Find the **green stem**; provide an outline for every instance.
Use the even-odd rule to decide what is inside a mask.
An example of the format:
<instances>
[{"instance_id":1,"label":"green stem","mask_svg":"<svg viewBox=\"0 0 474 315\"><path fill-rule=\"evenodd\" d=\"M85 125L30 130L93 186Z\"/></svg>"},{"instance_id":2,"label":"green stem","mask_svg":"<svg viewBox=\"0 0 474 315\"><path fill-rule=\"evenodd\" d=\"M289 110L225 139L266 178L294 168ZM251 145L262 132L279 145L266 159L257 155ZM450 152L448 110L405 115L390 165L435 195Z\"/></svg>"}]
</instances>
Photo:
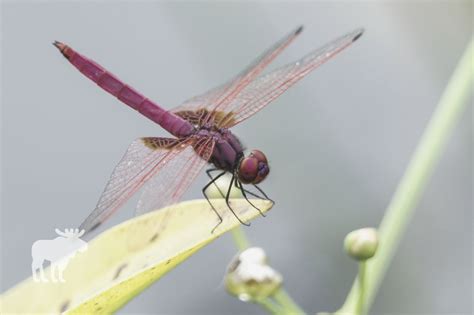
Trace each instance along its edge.
<instances>
[{"instance_id":1,"label":"green stem","mask_svg":"<svg viewBox=\"0 0 474 315\"><path fill-rule=\"evenodd\" d=\"M359 290L359 296L357 306L357 314L360 315L365 315L364 307L365 293L365 287L366 261L362 261L360 262L359 263L358 284Z\"/></svg>"},{"instance_id":2,"label":"green stem","mask_svg":"<svg viewBox=\"0 0 474 315\"><path fill-rule=\"evenodd\" d=\"M402 178L384 216L379 229L379 236L380 246L375 257L367 262L364 309L367 313L371 306L392 258L424 189L437 161L438 161L445 143L456 121L467 104L473 82L473 70L472 61L474 57L474 40L471 41L466 50L440 100L438 105ZM359 288L356 280L344 304L338 313L352 314L356 308L359 295Z\"/></svg>"},{"instance_id":3,"label":"green stem","mask_svg":"<svg viewBox=\"0 0 474 315\"><path fill-rule=\"evenodd\" d=\"M239 226L231 230L234 241L239 251L243 251L244 250L250 246L249 242L246 237L241 227Z\"/></svg>"},{"instance_id":4,"label":"green stem","mask_svg":"<svg viewBox=\"0 0 474 315\"><path fill-rule=\"evenodd\" d=\"M273 314L277 315L278 314L282 314L282 310L280 306L276 305L274 302L269 299L264 299L260 300L257 300L253 302L261 306L270 313Z\"/></svg>"},{"instance_id":5,"label":"green stem","mask_svg":"<svg viewBox=\"0 0 474 315\"><path fill-rule=\"evenodd\" d=\"M271 313L276 314L305 314L303 310L298 306L284 289L280 288L274 293L272 297L274 301L278 303L278 306L274 305L274 303L269 298L261 300L255 301ZM240 225L232 230L232 235L235 243L239 250L241 251L249 247L250 243L245 235Z\"/></svg>"},{"instance_id":6,"label":"green stem","mask_svg":"<svg viewBox=\"0 0 474 315\"><path fill-rule=\"evenodd\" d=\"M272 296L274 300L284 307L286 311L285 313L288 314L305 314L304 310L302 310L283 288L279 288Z\"/></svg>"}]
</instances>

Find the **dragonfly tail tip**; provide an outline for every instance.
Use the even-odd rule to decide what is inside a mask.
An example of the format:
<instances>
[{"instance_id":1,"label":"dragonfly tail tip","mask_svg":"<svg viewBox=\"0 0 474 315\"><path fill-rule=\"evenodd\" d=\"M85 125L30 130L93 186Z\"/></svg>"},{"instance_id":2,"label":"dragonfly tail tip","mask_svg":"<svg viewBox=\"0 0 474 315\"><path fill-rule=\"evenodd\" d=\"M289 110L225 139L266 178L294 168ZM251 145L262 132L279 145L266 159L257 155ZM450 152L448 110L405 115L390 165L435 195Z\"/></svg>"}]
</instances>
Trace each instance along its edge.
<instances>
[{"instance_id":1,"label":"dragonfly tail tip","mask_svg":"<svg viewBox=\"0 0 474 315\"><path fill-rule=\"evenodd\" d=\"M52 44L62 53L65 58L69 59L70 55L66 50L66 49L68 46L67 45L63 43L58 41L54 41Z\"/></svg>"},{"instance_id":2,"label":"dragonfly tail tip","mask_svg":"<svg viewBox=\"0 0 474 315\"><path fill-rule=\"evenodd\" d=\"M60 42L55 40L52 44L54 45L52 46L54 46L60 50L64 48L65 45L64 44Z\"/></svg>"},{"instance_id":3,"label":"dragonfly tail tip","mask_svg":"<svg viewBox=\"0 0 474 315\"><path fill-rule=\"evenodd\" d=\"M303 30L304 26L302 25L300 26L296 29L295 34L296 35L300 34Z\"/></svg>"},{"instance_id":4,"label":"dragonfly tail tip","mask_svg":"<svg viewBox=\"0 0 474 315\"><path fill-rule=\"evenodd\" d=\"M352 42L354 42L362 36L364 32L364 29L360 29L357 33L352 40Z\"/></svg>"}]
</instances>

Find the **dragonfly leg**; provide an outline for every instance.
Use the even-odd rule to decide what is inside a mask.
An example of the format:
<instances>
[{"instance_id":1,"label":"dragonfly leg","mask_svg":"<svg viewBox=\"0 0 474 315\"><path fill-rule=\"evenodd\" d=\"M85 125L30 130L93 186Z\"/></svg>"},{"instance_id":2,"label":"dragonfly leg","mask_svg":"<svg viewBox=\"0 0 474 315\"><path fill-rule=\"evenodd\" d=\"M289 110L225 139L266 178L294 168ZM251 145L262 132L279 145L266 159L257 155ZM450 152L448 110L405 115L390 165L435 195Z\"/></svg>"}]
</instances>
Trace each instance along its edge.
<instances>
[{"instance_id":1,"label":"dragonfly leg","mask_svg":"<svg viewBox=\"0 0 474 315\"><path fill-rule=\"evenodd\" d=\"M247 197L246 193L248 193L261 199L264 199L249 191L244 189L242 184L240 181L236 180L236 186L239 188L247 202L260 213L261 216L266 217L263 212L250 201Z\"/></svg>"},{"instance_id":2,"label":"dragonfly leg","mask_svg":"<svg viewBox=\"0 0 474 315\"><path fill-rule=\"evenodd\" d=\"M244 188L243 189L243 185L241 183L242 189L246 192L244 193L250 194L250 195L259 199L266 200L270 200L266 198L258 195L255 193ZM238 188L240 188L239 186Z\"/></svg>"},{"instance_id":3,"label":"dragonfly leg","mask_svg":"<svg viewBox=\"0 0 474 315\"><path fill-rule=\"evenodd\" d=\"M263 190L256 185L255 184L251 184L265 197L266 200L272 201L270 202L275 203L274 201L267 196Z\"/></svg>"},{"instance_id":4,"label":"dragonfly leg","mask_svg":"<svg viewBox=\"0 0 474 315\"><path fill-rule=\"evenodd\" d=\"M235 176L233 176L230 183L226 196L226 203L228 207L241 224L246 226L250 226L250 223L246 223L239 218L234 211L230 205L229 200L230 194L234 180L235 180Z\"/></svg>"},{"instance_id":5,"label":"dragonfly leg","mask_svg":"<svg viewBox=\"0 0 474 315\"><path fill-rule=\"evenodd\" d=\"M213 182L214 184L218 190L222 198L224 199L225 197L224 193L222 192L220 188L215 182L216 182L213 177L212 178L211 172L220 170L217 168L214 168L206 170L206 173L211 180L212 184Z\"/></svg>"},{"instance_id":6,"label":"dragonfly leg","mask_svg":"<svg viewBox=\"0 0 474 315\"><path fill-rule=\"evenodd\" d=\"M226 173L224 170L223 172L218 175L214 178L208 174L211 179L211 181L207 184L205 186L202 190L202 192L206 199L210 205L212 209L215 213L219 219L219 223L212 229L211 233L213 233L218 226L223 222L223 220L221 216L215 208L206 193L207 188L211 185L216 183L215 182L215 181Z\"/></svg>"},{"instance_id":7,"label":"dragonfly leg","mask_svg":"<svg viewBox=\"0 0 474 315\"><path fill-rule=\"evenodd\" d=\"M240 184L245 192L246 193L251 195L255 197L263 200L267 200L273 203L275 203L274 201L265 194L263 190L254 184L252 185L265 197L260 196L255 193L244 188L243 187L243 186L240 182ZM239 188L238 185L237 187Z\"/></svg>"}]
</instances>

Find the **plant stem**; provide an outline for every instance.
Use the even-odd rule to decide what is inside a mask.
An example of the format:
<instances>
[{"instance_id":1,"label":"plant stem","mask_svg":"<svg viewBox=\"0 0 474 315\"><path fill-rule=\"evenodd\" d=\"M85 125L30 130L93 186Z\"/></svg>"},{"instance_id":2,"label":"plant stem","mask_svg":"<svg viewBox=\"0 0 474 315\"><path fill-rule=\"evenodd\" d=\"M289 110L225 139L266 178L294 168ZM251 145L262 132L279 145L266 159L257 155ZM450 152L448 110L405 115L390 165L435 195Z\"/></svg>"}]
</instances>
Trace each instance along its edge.
<instances>
[{"instance_id":1,"label":"plant stem","mask_svg":"<svg viewBox=\"0 0 474 315\"><path fill-rule=\"evenodd\" d=\"M304 310L302 310L283 288L279 288L273 295L273 299L285 308L286 314L305 314Z\"/></svg>"},{"instance_id":2,"label":"plant stem","mask_svg":"<svg viewBox=\"0 0 474 315\"><path fill-rule=\"evenodd\" d=\"M358 282L359 288L359 296L357 306L357 314L360 315L365 315L364 307L365 293L365 287L366 261L360 261L359 264Z\"/></svg>"},{"instance_id":3,"label":"plant stem","mask_svg":"<svg viewBox=\"0 0 474 315\"><path fill-rule=\"evenodd\" d=\"M284 289L280 288L274 293L272 297L278 304L278 306L274 305L270 298L254 301L264 307L268 311L274 314L305 314L303 310L298 306ZM240 225L232 230L232 235L235 243L239 250L241 251L249 247L250 243L247 238Z\"/></svg>"},{"instance_id":4,"label":"plant stem","mask_svg":"<svg viewBox=\"0 0 474 315\"><path fill-rule=\"evenodd\" d=\"M374 258L367 261L367 265L365 281L365 300L363 304L364 311L368 312L373 302L379 287L405 230L437 161L438 161L447 138L466 104L472 87L473 75L472 61L474 57L474 41L472 39L450 80L407 168L388 207L379 229L380 248ZM356 280L343 306L337 313L353 314L356 308L360 290Z\"/></svg>"},{"instance_id":5,"label":"plant stem","mask_svg":"<svg viewBox=\"0 0 474 315\"><path fill-rule=\"evenodd\" d=\"M282 314L282 312L281 308L272 301L270 299L266 298L267 299L263 299L254 301L254 303L255 303L261 306L270 313L273 314Z\"/></svg>"},{"instance_id":6,"label":"plant stem","mask_svg":"<svg viewBox=\"0 0 474 315\"><path fill-rule=\"evenodd\" d=\"M250 246L249 242L246 237L241 227L239 226L231 230L232 235L235 243L237 247L241 252Z\"/></svg>"}]
</instances>

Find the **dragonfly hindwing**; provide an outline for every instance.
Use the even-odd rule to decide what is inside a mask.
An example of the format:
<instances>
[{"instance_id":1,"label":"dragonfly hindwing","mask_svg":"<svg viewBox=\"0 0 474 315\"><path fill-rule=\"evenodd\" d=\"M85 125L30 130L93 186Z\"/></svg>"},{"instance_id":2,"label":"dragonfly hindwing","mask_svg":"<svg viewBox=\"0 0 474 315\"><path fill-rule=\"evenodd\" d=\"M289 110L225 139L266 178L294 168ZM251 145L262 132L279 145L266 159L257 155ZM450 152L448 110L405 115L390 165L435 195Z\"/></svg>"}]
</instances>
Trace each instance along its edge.
<instances>
[{"instance_id":1,"label":"dragonfly hindwing","mask_svg":"<svg viewBox=\"0 0 474 315\"><path fill-rule=\"evenodd\" d=\"M169 149L174 147L179 141L179 140L171 138L155 137L143 137L145 138L141 138L145 146L151 149Z\"/></svg>"}]
</instances>

